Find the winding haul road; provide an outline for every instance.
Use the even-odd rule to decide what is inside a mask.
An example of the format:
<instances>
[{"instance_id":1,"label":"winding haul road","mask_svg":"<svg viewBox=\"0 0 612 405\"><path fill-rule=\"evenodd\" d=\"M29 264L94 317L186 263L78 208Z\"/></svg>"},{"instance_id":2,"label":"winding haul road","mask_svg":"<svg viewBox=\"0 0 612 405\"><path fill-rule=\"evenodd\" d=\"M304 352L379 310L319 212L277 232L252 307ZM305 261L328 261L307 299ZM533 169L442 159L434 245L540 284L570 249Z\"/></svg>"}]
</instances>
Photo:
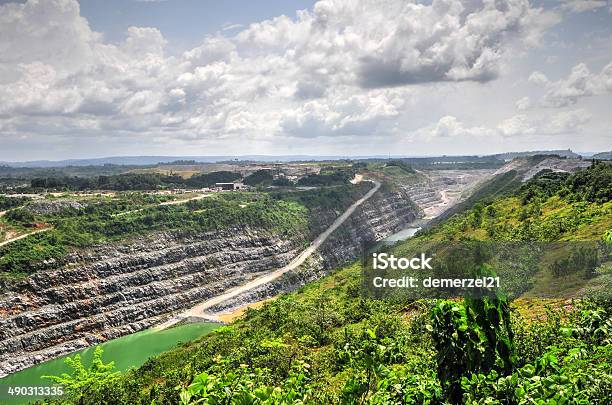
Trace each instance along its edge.
<instances>
[{"instance_id":1,"label":"winding haul road","mask_svg":"<svg viewBox=\"0 0 612 405\"><path fill-rule=\"evenodd\" d=\"M280 277L284 274L295 269L304 263L327 239L330 235L348 219L359 206L370 198L377 192L382 183L372 180L365 180L373 183L374 187L370 190L361 198L354 203L341 215L303 251L284 267L254 279L244 284L230 289L226 292L201 303L175 316L169 320L155 327L156 330L162 330L172 326L181 321L189 317L214 318L213 316L203 314L205 310L237 296L241 294L270 282Z\"/></svg>"}]
</instances>

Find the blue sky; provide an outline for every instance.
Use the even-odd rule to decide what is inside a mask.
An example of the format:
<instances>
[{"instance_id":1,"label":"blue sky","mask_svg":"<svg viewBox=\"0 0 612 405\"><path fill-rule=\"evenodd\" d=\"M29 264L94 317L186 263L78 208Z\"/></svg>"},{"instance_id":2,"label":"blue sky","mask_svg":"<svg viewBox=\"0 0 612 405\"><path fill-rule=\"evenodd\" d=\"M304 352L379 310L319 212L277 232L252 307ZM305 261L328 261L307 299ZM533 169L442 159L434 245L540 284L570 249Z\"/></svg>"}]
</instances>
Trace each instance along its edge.
<instances>
[{"instance_id":1,"label":"blue sky","mask_svg":"<svg viewBox=\"0 0 612 405\"><path fill-rule=\"evenodd\" d=\"M0 1L0 161L78 158L117 155L200 155L254 154L383 155L483 154L510 151L572 148L578 151L612 150L612 0L431 0L209 1L183 0L149 1L125 0L44 0Z\"/></svg>"},{"instance_id":2,"label":"blue sky","mask_svg":"<svg viewBox=\"0 0 612 405\"><path fill-rule=\"evenodd\" d=\"M90 23L92 29L104 33L106 39L113 42L118 42L124 39L128 26L148 26L158 28L170 43L169 52L180 52L198 45L205 36L214 34L229 26L237 26L225 32L233 33L240 28L236 25L245 26L253 22L265 20L283 14L293 16L297 10L311 8L314 1L290 0L245 1L239 0L176 0L154 1L116 0L80 0L81 13Z\"/></svg>"}]
</instances>

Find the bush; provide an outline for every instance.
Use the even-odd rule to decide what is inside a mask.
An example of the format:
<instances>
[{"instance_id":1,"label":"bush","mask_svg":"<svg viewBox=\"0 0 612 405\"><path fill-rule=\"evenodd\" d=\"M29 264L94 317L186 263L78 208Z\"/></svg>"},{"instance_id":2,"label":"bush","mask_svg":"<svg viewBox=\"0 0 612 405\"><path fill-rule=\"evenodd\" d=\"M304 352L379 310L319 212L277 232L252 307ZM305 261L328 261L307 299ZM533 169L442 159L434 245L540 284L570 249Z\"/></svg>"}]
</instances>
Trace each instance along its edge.
<instances>
[{"instance_id":1,"label":"bush","mask_svg":"<svg viewBox=\"0 0 612 405\"><path fill-rule=\"evenodd\" d=\"M83 365L79 354L65 359L65 363L73 370L69 373L64 373L58 376L42 376L49 379L63 387L67 399L74 403L81 403L83 399L92 396L96 396L101 389L111 387L119 378L121 373L114 370L114 362L105 364L102 360L103 350L99 345L94 352L91 366L87 368Z\"/></svg>"},{"instance_id":2,"label":"bush","mask_svg":"<svg viewBox=\"0 0 612 405\"><path fill-rule=\"evenodd\" d=\"M508 375L512 373L516 358L514 351L513 333L510 324L510 315L508 303L505 299L497 297L486 297L479 299L465 299L463 305L452 301L441 301L434 308L432 312L432 326L431 331L437 352L438 376L445 396L451 403L460 403L463 394L462 380L478 374L488 374L493 371L502 375Z\"/></svg>"},{"instance_id":3,"label":"bush","mask_svg":"<svg viewBox=\"0 0 612 405\"><path fill-rule=\"evenodd\" d=\"M254 172L248 176L244 180L244 184L252 186L263 186L271 184L273 180L273 176L271 170L267 169L262 169Z\"/></svg>"},{"instance_id":4,"label":"bush","mask_svg":"<svg viewBox=\"0 0 612 405\"><path fill-rule=\"evenodd\" d=\"M5 215L6 219L15 223L19 225L23 225L28 226L35 222L35 217L30 211L21 208L17 208L9 211Z\"/></svg>"}]
</instances>

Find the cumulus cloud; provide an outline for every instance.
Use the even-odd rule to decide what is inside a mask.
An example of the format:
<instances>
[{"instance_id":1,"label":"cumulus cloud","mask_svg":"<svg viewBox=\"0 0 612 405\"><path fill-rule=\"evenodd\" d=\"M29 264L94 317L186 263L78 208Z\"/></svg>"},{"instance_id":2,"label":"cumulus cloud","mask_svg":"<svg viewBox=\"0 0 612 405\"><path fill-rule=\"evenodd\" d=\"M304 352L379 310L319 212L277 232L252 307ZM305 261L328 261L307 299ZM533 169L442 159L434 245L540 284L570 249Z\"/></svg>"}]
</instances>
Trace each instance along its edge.
<instances>
[{"instance_id":1,"label":"cumulus cloud","mask_svg":"<svg viewBox=\"0 0 612 405\"><path fill-rule=\"evenodd\" d=\"M543 133L552 135L573 133L581 131L583 126L591 120L592 116L589 112L583 109L569 111L563 112L553 115L549 122L545 122L542 126Z\"/></svg>"},{"instance_id":2,"label":"cumulus cloud","mask_svg":"<svg viewBox=\"0 0 612 405\"><path fill-rule=\"evenodd\" d=\"M518 114L503 120L496 126L492 127L468 125L457 117L448 115L441 118L433 124L415 130L414 134L422 139L443 139L460 138L472 142L476 142L480 139L521 137L526 136L541 135L552 136L556 135L577 134L583 131L585 125L590 122L592 115L584 109L576 109L557 113L544 117L540 115L533 117L527 114Z\"/></svg>"},{"instance_id":3,"label":"cumulus cloud","mask_svg":"<svg viewBox=\"0 0 612 405\"><path fill-rule=\"evenodd\" d=\"M424 138L448 138L467 137L471 138L476 137L481 137L494 135L494 131L488 128L480 126L467 126L455 116L448 115L441 118L434 124L417 130L416 134Z\"/></svg>"},{"instance_id":4,"label":"cumulus cloud","mask_svg":"<svg viewBox=\"0 0 612 405\"><path fill-rule=\"evenodd\" d=\"M577 103L579 99L596 95L612 92L612 63L610 63L603 68L600 73L592 73L584 63L580 63L573 68L567 78L556 81L551 81L542 72L535 72L531 74L529 81L535 84L540 85L545 87L546 91L541 101L542 105L550 107L566 107Z\"/></svg>"},{"instance_id":5,"label":"cumulus cloud","mask_svg":"<svg viewBox=\"0 0 612 405\"><path fill-rule=\"evenodd\" d=\"M545 118L530 118L524 114L516 115L503 121L498 125L497 130L502 136L509 137L532 135L550 135L573 134L581 132L585 124L591 120L592 116L589 112L582 109L560 112Z\"/></svg>"},{"instance_id":6,"label":"cumulus cloud","mask_svg":"<svg viewBox=\"0 0 612 405\"><path fill-rule=\"evenodd\" d=\"M529 119L526 114L519 114L505 120L500 123L497 128L500 134L510 137L520 135L531 135L535 133L536 129Z\"/></svg>"},{"instance_id":7,"label":"cumulus cloud","mask_svg":"<svg viewBox=\"0 0 612 405\"><path fill-rule=\"evenodd\" d=\"M513 39L519 38L537 41L543 27L553 22L544 17L541 11L530 8L528 2L518 1L506 1L502 2L486 1L463 2L455 1L434 1L431 6L406 2L385 8L386 13L380 13L362 27L369 31L374 24L378 28L375 35L368 35L369 41L365 42L364 53L359 59L359 80L364 87L391 86L416 83L446 81L490 81L498 76L504 47ZM328 16L333 12L325 12L326 23L333 19ZM358 16L355 20L366 16Z\"/></svg>"},{"instance_id":8,"label":"cumulus cloud","mask_svg":"<svg viewBox=\"0 0 612 405\"><path fill-rule=\"evenodd\" d=\"M399 115L398 110L405 102L398 92L386 92L373 90L364 94L348 96L341 91L324 100L310 100L297 109L289 110L284 113L280 123L281 129L285 132L299 136L314 137L324 134L349 135L372 135L386 121Z\"/></svg>"},{"instance_id":9,"label":"cumulus cloud","mask_svg":"<svg viewBox=\"0 0 612 405\"><path fill-rule=\"evenodd\" d=\"M528 97L523 97L517 101L515 105L518 110L520 111L524 111L530 108L532 104L531 99Z\"/></svg>"},{"instance_id":10,"label":"cumulus cloud","mask_svg":"<svg viewBox=\"0 0 612 405\"><path fill-rule=\"evenodd\" d=\"M571 12L578 13L597 10L597 9L606 8L612 13L612 1L608 0L562 0L561 9Z\"/></svg>"},{"instance_id":11,"label":"cumulus cloud","mask_svg":"<svg viewBox=\"0 0 612 405\"><path fill-rule=\"evenodd\" d=\"M298 12L295 18L283 16L252 24L245 28L232 25L235 35L228 36L222 32L205 38L200 45L176 57L165 54L167 41L158 29L151 27L130 27L121 43L109 44L81 17L77 0L29 0L24 3L9 3L0 6L0 131L33 131L32 117L36 117L36 131L88 133L81 130L155 133L186 138L221 138L234 135L267 137L283 134L299 137L359 135L380 131L389 131L405 106L414 85L436 82L486 82L497 78L510 51L516 43L536 45L544 31L559 20L552 13L530 6L528 0L435 0L430 3L401 0L320 0L309 10ZM440 136L479 132L478 128L468 128L446 116L433 130Z\"/></svg>"}]
</instances>

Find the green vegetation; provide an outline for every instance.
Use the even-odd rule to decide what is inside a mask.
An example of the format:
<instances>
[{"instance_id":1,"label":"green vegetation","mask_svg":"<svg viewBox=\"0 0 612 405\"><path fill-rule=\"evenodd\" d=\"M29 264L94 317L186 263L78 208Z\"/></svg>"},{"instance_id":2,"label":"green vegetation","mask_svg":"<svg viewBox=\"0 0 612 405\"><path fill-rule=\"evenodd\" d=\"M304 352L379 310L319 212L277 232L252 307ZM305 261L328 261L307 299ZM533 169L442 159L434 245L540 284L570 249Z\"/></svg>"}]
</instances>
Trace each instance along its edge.
<instances>
[{"instance_id":1,"label":"green vegetation","mask_svg":"<svg viewBox=\"0 0 612 405\"><path fill-rule=\"evenodd\" d=\"M355 201L368 192L372 185L370 182L363 182L356 185L344 185L314 190L290 191L274 191L269 194L271 198L294 202L309 209L309 237L313 238L323 231L325 226L329 224L323 218L331 213L335 216L346 209Z\"/></svg>"},{"instance_id":2,"label":"green vegetation","mask_svg":"<svg viewBox=\"0 0 612 405\"><path fill-rule=\"evenodd\" d=\"M442 301L436 304L432 311L432 324L430 328L437 354L436 359L438 370L438 377L445 397L453 403L460 403L463 396L462 380L476 374L488 374L495 370L497 375L507 376L512 373L516 360L509 303L505 298L497 297L485 297L481 299L465 299L464 306L452 301Z\"/></svg>"},{"instance_id":3,"label":"green vegetation","mask_svg":"<svg viewBox=\"0 0 612 405\"><path fill-rule=\"evenodd\" d=\"M464 403L581 403L605 403L612 389L610 357L612 336L609 307L583 302L566 314L563 309L548 309L544 317L535 320L524 317L501 299L469 302L444 301L386 302L360 297L360 265L352 265L337 271L334 275L270 302L258 310L251 310L240 320L198 340L184 344L124 374L120 380L86 396L82 403L172 403L321 403L359 403L380 404L401 403L432 404L461 399Z\"/></svg>"},{"instance_id":4,"label":"green vegetation","mask_svg":"<svg viewBox=\"0 0 612 405\"><path fill-rule=\"evenodd\" d=\"M128 173L116 175L103 175L92 177L55 177L35 178L31 180L31 188L38 190L42 189L65 190L79 191L90 190L116 190L120 191L141 190L152 190L174 188L200 188L213 186L219 182L232 182L241 178L241 174L237 172L223 171L214 172L195 175L185 179L180 176L174 175L168 175L157 173Z\"/></svg>"},{"instance_id":5,"label":"green vegetation","mask_svg":"<svg viewBox=\"0 0 612 405\"><path fill-rule=\"evenodd\" d=\"M354 170L351 168L342 168L330 167L328 168L322 168L320 174L310 174L299 179L297 183L298 186L308 186L313 187L338 185L347 184L354 176Z\"/></svg>"},{"instance_id":6,"label":"green vegetation","mask_svg":"<svg viewBox=\"0 0 612 405\"><path fill-rule=\"evenodd\" d=\"M612 227L612 165L600 163L571 175L543 172L519 187L513 187L513 192L500 194L499 198L494 199L489 192L487 199L481 199L469 209L454 216L438 227L424 233L430 237L454 240L470 238L500 240L534 240L543 241L566 240L600 240L605 231ZM504 184L511 184L504 180L504 176L513 176L509 173L494 181Z\"/></svg>"},{"instance_id":7,"label":"green vegetation","mask_svg":"<svg viewBox=\"0 0 612 405\"><path fill-rule=\"evenodd\" d=\"M17 208L6 212L5 219L14 223L24 226L30 226L35 220L34 215L29 211L25 209L21 208Z\"/></svg>"},{"instance_id":8,"label":"green vegetation","mask_svg":"<svg viewBox=\"0 0 612 405\"><path fill-rule=\"evenodd\" d=\"M87 368L82 364L80 355L76 355L65 359L66 364L72 368L72 372L63 374L59 376L48 376L42 377L50 379L57 384L61 385L65 391L66 399L71 401L78 402L87 397L90 393L99 391L103 387L112 386L118 379L121 373L114 370L114 363L105 364L102 360L102 349L99 345L94 352L91 367Z\"/></svg>"},{"instance_id":9,"label":"green vegetation","mask_svg":"<svg viewBox=\"0 0 612 405\"><path fill-rule=\"evenodd\" d=\"M114 382L102 384L78 400L83 404L207 403L212 404L276 404L283 403L328 404L606 404L612 396L612 308L610 301L578 300L568 302L529 300L510 302L500 296L459 300L378 300L362 294L362 266L356 262L323 279L264 304L260 309L250 311L231 325L149 360L142 367L127 372ZM612 204L609 198L610 166L598 165L570 176L544 172L522 186L513 172L491 181L469 208L417 237L416 241L481 240L611 240ZM314 211L321 205L334 208L333 192L342 193L340 186L315 195L288 191L273 193L268 198ZM591 267L592 252L576 250L565 261L552 262L552 267ZM402 250L413 240L393 247ZM483 274L491 271L483 266Z\"/></svg>"},{"instance_id":10,"label":"green vegetation","mask_svg":"<svg viewBox=\"0 0 612 405\"><path fill-rule=\"evenodd\" d=\"M103 175L114 175L123 173L136 168L152 167L150 166L120 165L109 164L102 165L71 166L57 167L13 167L0 165L0 183L6 179L26 179L52 177L93 177Z\"/></svg>"},{"instance_id":11,"label":"green vegetation","mask_svg":"<svg viewBox=\"0 0 612 405\"><path fill-rule=\"evenodd\" d=\"M276 179L272 182L272 186L279 187L291 187L295 186L295 183L288 179L283 177L281 177Z\"/></svg>"},{"instance_id":12,"label":"green vegetation","mask_svg":"<svg viewBox=\"0 0 612 405\"><path fill-rule=\"evenodd\" d=\"M411 174L415 173L414 169L406 162L401 160L391 160L393 161L389 161L386 165L387 168L398 168L402 172L406 174Z\"/></svg>"},{"instance_id":13,"label":"green vegetation","mask_svg":"<svg viewBox=\"0 0 612 405\"><path fill-rule=\"evenodd\" d=\"M26 207L10 210L6 215L6 222L17 229L25 229L34 223L45 224L53 229L10 243L0 248L0 275L12 277L31 273L47 266L57 265L56 261L72 251L94 245L148 234L157 231L173 231L185 235L208 231L225 229L234 226L257 228L282 235L317 234L322 231L321 219L318 214L324 211L341 212L367 191L371 185L367 184L353 185L295 192L253 193L221 193L202 199L174 205L159 205L169 197L129 193L113 199L107 198L84 200L85 207L81 209L67 208L55 214L33 215Z\"/></svg>"},{"instance_id":14,"label":"green vegetation","mask_svg":"<svg viewBox=\"0 0 612 405\"><path fill-rule=\"evenodd\" d=\"M117 212L117 202L90 204L86 209L75 212L69 211L64 214L44 217L47 223L53 226L52 230L17 241L0 248L0 272L17 273L29 273L42 267L41 261L60 258L71 250L106 242L144 234L159 230L179 232L185 234L224 229L230 226L255 227L281 234L300 231L307 228L307 212L305 208L293 202L272 199L264 195L245 195L231 196L220 195L177 205L153 205L131 211ZM18 213L19 217L14 219L21 220L21 213L26 213L31 216L26 210L11 210L6 216L11 217ZM23 219L30 223L33 219L28 217Z\"/></svg>"},{"instance_id":15,"label":"green vegetation","mask_svg":"<svg viewBox=\"0 0 612 405\"><path fill-rule=\"evenodd\" d=\"M271 170L267 169L260 169L245 177L243 183L252 186L265 186L270 185L273 181L273 176Z\"/></svg>"},{"instance_id":16,"label":"green vegetation","mask_svg":"<svg viewBox=\"0 0 612 405\"><path fill-rule=\"evenodd\" d=\"M576 200L592 202L606 202L612 200L612 164L597 161L593 161L593 165L585 170L580 171L569 177L567 186L570 192L574 195Z\"/></svg>"},{"instance_id":17,"label":"green vegetation","mask_svg":"<svg viewBox=\"0 0 612 405\"><path fill-rule=\"evenodd\" d=\"M0 211L2 211L18 207L22 205L31 200L30 198L26 197L10 197L0 196Z\"/></svg>"},{"instance_id":18,"label":"green vegetation","mask_svg":"<svg viewBox=\"0 0 612 405\"><path fill-rule=\"evenodd\" d=\"M240 173L227 171L217 171L219 172L214 172L196 175L193 176L185 180L185 184L190 187L197 188L209 187L213 186L217 183L226 183L233 182L241 178Z\"/></svg>"},{"instance_id":19,"label":"green vegetation","mask_svg":"<svg viewBox=\"0 0 612 405\"><path fill-rule=\"evenodd\" d=\"M217 171L208 173L196 174L188 178L184 178L171 172L166 174L152 172L115 174L109 175L100 175L87 177L67 176L60 173L44 177L35 177L30 180L30 190L44 190L79 191L92 190L111 190L124 191L153 190L175 188L200 188L213 186L218 183L239 181L242 177L241 172L225 171ZM320 173L305 176L298 181L298 185L315 187L347 184L354 175L355 171L351 166L331 166L322 168ZM273 172L269 169L259 169L244 178L244 183L251 186L269 186L273 181Z\"/></svg>"},{"instance_id":20,"label":"green vegetation","mask_svg":"<svg viewBox=\"0 0 612 405\"><path fill-rule=\"evenodd\" d=\"M35 178L31 180L31 187L34 189L43 189L66 190L78 191L89 190L117 190L121 191L134 190L153 190L161 188L180 187L185 181L179 176L169 176L156 173L125 173L127 174L113 175L108 176L104 175L93 177L57 177Z\"/></svg>"}]
</instances>

